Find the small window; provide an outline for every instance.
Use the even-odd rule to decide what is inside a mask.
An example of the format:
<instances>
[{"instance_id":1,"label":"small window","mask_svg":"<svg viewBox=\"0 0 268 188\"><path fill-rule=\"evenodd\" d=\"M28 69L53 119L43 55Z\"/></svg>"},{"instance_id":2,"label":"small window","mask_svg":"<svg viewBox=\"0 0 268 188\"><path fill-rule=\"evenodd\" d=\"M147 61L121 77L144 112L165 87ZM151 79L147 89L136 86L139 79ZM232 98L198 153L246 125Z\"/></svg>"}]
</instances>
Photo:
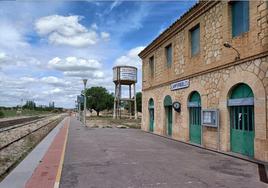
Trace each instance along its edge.
<instances>
[{"instance_id":1,"label":"small window","mask_svg":"<svg viewBox=\"0 0 268 188\"><path fill-rule=\"evenodd\" d=\"M166 56L167 66L170 67L171 67L172 61L172 46L170 43L169 45L165 47Z\"/></svg>"},{"instance_id":2,"label":"small window","mask_svg":"<svg viewBox=\"0 0 268 188\"><path fill-rule=\"evenodd\" d=\"M240 35L243 33L247 32L249 29L249 2L247 1L234 1L231 3L232 15L232 36L235 37Z\"/></svg>"},{"instance_id":3,"label":"small window","mask_svg":"<svg viewBox=\"0 0 268 188\"><path fill-rule=\"evenodd\" d=\"M154 56L153 56L149 58L149 63L151 76L152 78L154 74Z\"/></svg>"},{"instance_id":4,"label":"small window","mask_svg":"<svg viewBox=\"0 0 268 188\"><path fill-rule=\"evenodd\" d=\"M200 28L199 24L190 30L191 38L191 56L193 56L199 53L200 49Z\"/></svg>"}]
</instances>

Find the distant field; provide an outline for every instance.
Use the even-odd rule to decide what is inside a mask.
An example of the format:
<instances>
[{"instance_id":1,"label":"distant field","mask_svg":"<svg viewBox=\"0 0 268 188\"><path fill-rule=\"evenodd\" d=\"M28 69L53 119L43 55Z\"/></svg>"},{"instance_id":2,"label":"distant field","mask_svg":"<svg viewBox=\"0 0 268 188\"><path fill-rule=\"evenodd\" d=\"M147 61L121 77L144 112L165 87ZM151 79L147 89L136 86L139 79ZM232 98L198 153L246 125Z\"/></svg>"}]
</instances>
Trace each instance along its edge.
<instances>
[{"instance_id":1,"label":"distant field","mask_svg":"<svg viewBox=\"0 0 268 188\"><path fill-rule=\"evenodd\" d=\"M39 115L51 113L48 111L43 111L27 110L25 108L25 111L24 109L20 115L22 116L26 116ZM13 117L18 116L18 115L16 110L0 110L4 113L4 117Z\"/></svg>"}]
</instances>

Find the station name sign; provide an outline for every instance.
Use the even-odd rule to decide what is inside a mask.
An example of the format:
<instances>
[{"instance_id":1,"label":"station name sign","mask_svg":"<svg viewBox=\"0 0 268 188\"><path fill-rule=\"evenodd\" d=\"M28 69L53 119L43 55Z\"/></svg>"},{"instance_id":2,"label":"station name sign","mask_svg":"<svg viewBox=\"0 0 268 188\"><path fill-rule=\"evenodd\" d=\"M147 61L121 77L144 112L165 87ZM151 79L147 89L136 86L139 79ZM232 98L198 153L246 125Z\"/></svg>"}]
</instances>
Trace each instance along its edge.
<instances>
[{"instance_id":1,"label":"station name sign","mask_svg":"<svg viewBox=\"0 0 268 188\"><path fill-rule=\"evenodd\" d=\"M170 89L171 87L171 91L177 90L189 87L190 83L190 81L188 80L181 80L183 81L176 82L171 84Z\"/></svg>"}]
</instances>

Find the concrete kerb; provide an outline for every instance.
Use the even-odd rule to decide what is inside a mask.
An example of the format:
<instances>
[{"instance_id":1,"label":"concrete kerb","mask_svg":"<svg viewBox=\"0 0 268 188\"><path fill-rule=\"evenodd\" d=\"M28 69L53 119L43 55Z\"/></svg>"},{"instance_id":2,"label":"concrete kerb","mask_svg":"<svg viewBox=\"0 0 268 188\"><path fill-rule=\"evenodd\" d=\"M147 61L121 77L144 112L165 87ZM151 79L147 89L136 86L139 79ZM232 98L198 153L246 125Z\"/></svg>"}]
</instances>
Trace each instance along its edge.
<instances>
[{"instance_id":1,"label":"concrete kerb","mask_svg":"<svg viewBox=\"0 0 268 188\"><path fill-rule=\"evenodd\" d=\"M194 147L201 149L202 149L216 153L239 159L245 161L259 165L258 166L258 168L260 180L261 181L268 184L268 175L267 177L268 171L268 162L258 161L260 160L252 159L248 158L248 157L233 153L229 152L225 152L212 149L203 147L203 146L186 142L181 141L167 136L156 134L152 132L148 132L143 130L140 130L148 134L154 135L157 136L171 140L175 142L177 142Z\"/></svg>"}]
</instances>

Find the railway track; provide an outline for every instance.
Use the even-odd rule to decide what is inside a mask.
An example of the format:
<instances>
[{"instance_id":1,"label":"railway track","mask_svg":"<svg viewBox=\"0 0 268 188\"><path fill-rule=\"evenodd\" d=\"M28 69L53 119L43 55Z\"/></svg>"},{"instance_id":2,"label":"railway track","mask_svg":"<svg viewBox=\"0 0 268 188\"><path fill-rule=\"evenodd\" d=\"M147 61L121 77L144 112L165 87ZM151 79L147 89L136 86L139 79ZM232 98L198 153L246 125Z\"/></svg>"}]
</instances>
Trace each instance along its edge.
<instances>
[{"instance_id":1,"label":"railway track","mask_svg":"<svg viewBox=\"0 0 268 188\"><path fill-rule=\"evenodd\" d=\"M23 139L28 136L47 126L50 124L56 123L57 121L57 123L61 121L62 120L57 119L56 120L49 122L41 126L26 134L21 136L18 138L0 147L0 151L19 141L22 139ZM14 127L17 128L19 127ZM10 128L13 129L15 128ZM7 131L6 129L5 131Z\"/></svg>"},{"instance_id":2,"label":"railway track","mask_svg":"<svg viewBox=\"0 0 268 188\"><path fill-rule=\"evenodd\" d=\"M20 124L31 121L43 118L46 116L35 116L33 117L29 117L17 119L10 120L4 121L0 121L0 127L1 129L7 127L14 125Z\"/></svg>"},{"instance_id":3,"label":"railway track","mask_svg":"<svg viewBox=\"0 0 268 188\"><path fill-rule=\"evenodd\" d=\"M66 116L62 114L57 116L48 117L41 120L40 119L29 122L15 126L12 126L0 131L0 182L20 161L24 159L24 158L42 139L62 121Z\"/></svg>"},{"instance_id":4,"label":"railway track","mask_svg":"<svg viewBox=\"0 0 268 188\"><path fill-rule=\"evenodd\" d=\"M44 119L45 118L47 117L45 116L41 117L40 118L36 120L30 121L26 123L17 124L3 127L1 128L0 126L0 133L12 130L13 129L14 129L28 125L39 122L40 121Z\"/></svg>"}]
</instances>

